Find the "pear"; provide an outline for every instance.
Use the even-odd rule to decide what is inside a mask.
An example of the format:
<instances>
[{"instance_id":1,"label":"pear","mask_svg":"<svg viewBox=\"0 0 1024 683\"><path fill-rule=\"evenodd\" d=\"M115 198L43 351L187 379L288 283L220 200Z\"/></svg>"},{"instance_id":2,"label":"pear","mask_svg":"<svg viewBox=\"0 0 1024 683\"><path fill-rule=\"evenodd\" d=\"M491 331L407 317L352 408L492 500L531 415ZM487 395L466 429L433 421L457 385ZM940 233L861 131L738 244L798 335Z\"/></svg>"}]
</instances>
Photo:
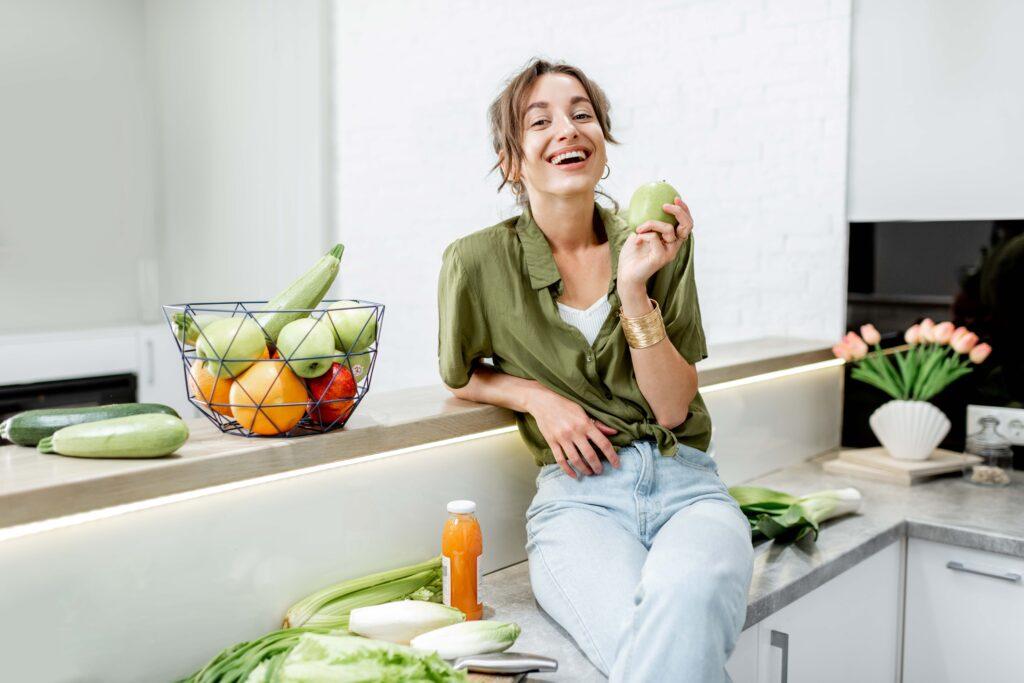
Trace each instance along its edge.
<instances>
[{"instance_id":1,"label":"pear","mask_svg":"<svg viewBox=\"0 0 1024 683\"><path fill-rule=\"evenodd\" d=\"M376 309L372 306L366 306L356 301L339 301L332 304L324 315L332 325L338 349L345 353L356 354L365 350L376 340L377 330Z\"/></svg>"},{"instance_id":2,"label":"pear","mask_svg":"<svg viewBox=\"0 0 1024 683\"><path fill-rule=\"evenodd\" d=\"M283 327L277 339L277 349L295 374L306 379L320 377L331 368L335 351L335 340L331 326L325 321L307 317L290 322Z\"/></svg>"},{"instance_id":3,"label":"pear","mask_svg":"<svg viewBox=\"0 0 1024 683\"><path fill-rule=\"evenodd\" d=\"M225 376L236 377L250 367L256 359L260 358L266 348L265 337L259 325L250 317L240 317L219 318L201 327L196 342L196 353L201 358L206 359L206 370L215 377Z\"/></svg>"},{"instance_id":4,"label":"pear","mask_svg":"<svg viewBox=\"0 0 1024 683\"><path fill-rule=\"evenodd\" d=\"M664 222L673 226L677 226L677 220L673 215L663 212L662 204L673 204L676 196L680 196L678 192L669 184L665 181L646 183L639 187L634 193L630 201L628 216L628 227L633 231L644 222L652 220Z\"/></svg>"}]
</instances>

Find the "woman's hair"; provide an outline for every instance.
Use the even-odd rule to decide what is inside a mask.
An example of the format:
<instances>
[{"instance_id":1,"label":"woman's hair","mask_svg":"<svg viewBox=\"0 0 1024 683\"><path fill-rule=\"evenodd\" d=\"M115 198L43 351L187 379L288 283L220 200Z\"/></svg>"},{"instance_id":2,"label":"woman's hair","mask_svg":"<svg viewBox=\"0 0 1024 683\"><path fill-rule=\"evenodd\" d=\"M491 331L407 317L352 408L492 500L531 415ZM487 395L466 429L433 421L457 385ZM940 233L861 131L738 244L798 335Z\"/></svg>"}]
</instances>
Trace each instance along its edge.
<instances>
[{"instance_id":1,"label":"woman's hair","mask_svg":"<svg viewBox=\"0 0 1024 683\"><path fill-rule=\"evenodd\" d=\"M527 98L533 86L540 76L549 73L568 74L579 81L593 105L597 119L607 142L618 144L611 134L610 105L604 91L578 68L561 62L553 63L534 57L525 68L508 80L503 90L491 104L488 112L491 130L492 144L498 160L490 170L501 170L502 181L498 188L499 193L506 184L510 184L516 197L517 204L522 208L529 204L526 188L521 179L512 182L501 168L502 155L507 160L509 169L518 169L524 156L521 140L523 133L523 121ZM594 190L612 201L617 213L619 208L615 200L600 190Z\"/></svg>"}]
</instances>

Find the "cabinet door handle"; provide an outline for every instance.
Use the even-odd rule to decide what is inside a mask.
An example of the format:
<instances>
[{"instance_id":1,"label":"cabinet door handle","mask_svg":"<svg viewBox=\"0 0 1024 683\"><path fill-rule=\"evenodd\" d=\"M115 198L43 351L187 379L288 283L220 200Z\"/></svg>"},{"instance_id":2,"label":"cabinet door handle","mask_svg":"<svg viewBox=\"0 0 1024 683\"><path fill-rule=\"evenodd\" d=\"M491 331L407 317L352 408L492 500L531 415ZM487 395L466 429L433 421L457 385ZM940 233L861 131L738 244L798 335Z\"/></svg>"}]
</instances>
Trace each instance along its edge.
<instances>
[{"instance_id":1,"label":"cabinet door handle","mask_svg":"<svg viewBox=\"0 0 1024 683\"><path fill-rule=\"evenodd\" d=\"M990 577L1015 583L1022 581L1022 575L1014 572L995 572L973 567L969 567L958 561L948 561L946 567L952 570L976 574Z\"/></svg>"},{"instance_id":2,"label":"cabinet door handle","mask_svg":"<svg viewBox=\"0 0 1024 683\"><path fill-rule=\"evenodd\" d=\"M152 339L147 339L146 342L148 365L148 372L147 385L152 387L155 383L155 354L154 343Z\"/></svg>"},{"instance_id":3,"label":"cabinet door handle","mask_svg":"<svg viewBox=\"0 0 1024 683\"><path fill-rule=\"evenodd\" d=\"M788 683L788 646L789 638L788 634L780 631L772 630L770 633L770 646L780 648L782 661L780 683Z\"/></svg>"}]
</instances>

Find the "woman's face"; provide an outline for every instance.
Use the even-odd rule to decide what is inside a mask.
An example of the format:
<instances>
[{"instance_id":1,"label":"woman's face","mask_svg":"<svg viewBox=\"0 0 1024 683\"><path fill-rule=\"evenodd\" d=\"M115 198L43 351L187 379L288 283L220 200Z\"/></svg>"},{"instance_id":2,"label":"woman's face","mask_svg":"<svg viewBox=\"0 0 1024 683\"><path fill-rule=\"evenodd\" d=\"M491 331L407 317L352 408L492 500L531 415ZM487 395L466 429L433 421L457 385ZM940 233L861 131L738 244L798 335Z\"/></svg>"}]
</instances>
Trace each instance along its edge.
<instances>
[{"instance_id":1,"label":"woman's face","mask_svg":"<svg viewBox=\"0 0 1024 683\"><path fill-rule=\"evenodd\" d=\"M606 155L604 135L585 90L578 80L568 74L548 73L540 77L529 94L524 112L522 145L524 157L519 174L531 198L544 194L564 196L592 193L604 170ZM566 155L566 151L578 153Z\"/></svg>"}]
</instances>

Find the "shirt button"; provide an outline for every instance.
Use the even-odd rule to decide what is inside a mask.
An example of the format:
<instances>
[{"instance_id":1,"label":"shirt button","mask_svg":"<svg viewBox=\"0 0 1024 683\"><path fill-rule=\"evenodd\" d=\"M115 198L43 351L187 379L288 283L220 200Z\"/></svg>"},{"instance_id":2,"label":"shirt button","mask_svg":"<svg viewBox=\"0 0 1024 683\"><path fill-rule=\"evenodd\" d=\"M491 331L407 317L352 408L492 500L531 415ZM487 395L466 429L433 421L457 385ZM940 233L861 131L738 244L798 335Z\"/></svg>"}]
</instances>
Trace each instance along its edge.
<instances>
[{"instance_id":1,"label":"shirt button","mask_svg":"<svg viewBox=\"0 0 1024 683\"><path fill-rule=\"evenodd\" d=\"M588 352L585 357L588 362L592 362L593 361L593 357L592 353Z\"/></svg>"}]
</instances>

